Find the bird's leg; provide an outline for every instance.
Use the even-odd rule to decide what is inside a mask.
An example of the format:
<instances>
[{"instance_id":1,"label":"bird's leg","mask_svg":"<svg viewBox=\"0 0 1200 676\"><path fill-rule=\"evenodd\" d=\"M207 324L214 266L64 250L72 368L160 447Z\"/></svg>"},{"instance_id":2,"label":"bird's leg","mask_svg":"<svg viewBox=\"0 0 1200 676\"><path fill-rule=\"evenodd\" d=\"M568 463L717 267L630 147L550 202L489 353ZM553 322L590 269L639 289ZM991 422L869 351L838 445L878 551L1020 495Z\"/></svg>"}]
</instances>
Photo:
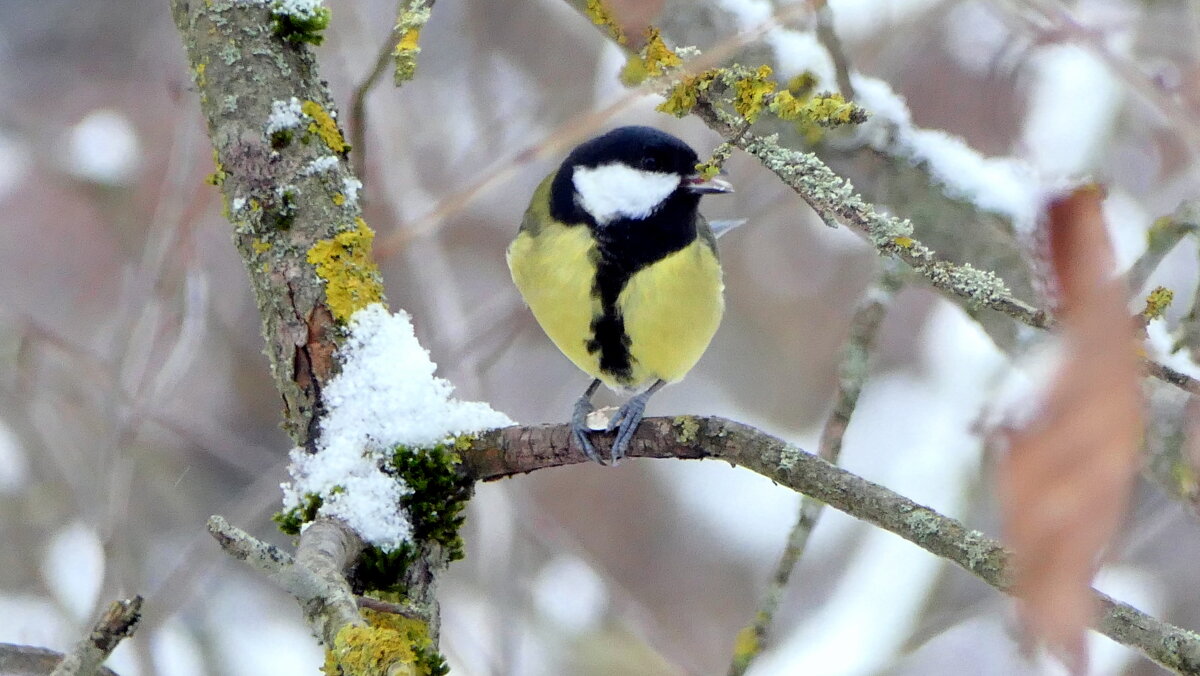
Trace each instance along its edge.
<instances>
[{"instance_id":1,"label":"bird's leg","mask_svg":"<svg viewBox=\"0 0 1200 676\"><path fill-rule=\"evenodd\" d=\"M649 398L666 384L664 380L658 380L646 390L629 399L617 412L612 418L607 426L609 431L617 430L617 434L611 448L612 465L616 465L620 459L624 457L632 437L643 417L644 411Z\"/></svg>"},{"instance_id":2,"label":"bird's leg","mask_svg":"<svg viewBox=\"0 0 1200 676\"><path fill-rule=\"evenodd\" d=\"M572 435L588 458L602 465L606 464L596 452L588 437L589 429L587 423L587 417L594 410L590 399L601 383L600 379L594 379L584 393L575 403L571 423Z\"/></svg>"}]
</instances>

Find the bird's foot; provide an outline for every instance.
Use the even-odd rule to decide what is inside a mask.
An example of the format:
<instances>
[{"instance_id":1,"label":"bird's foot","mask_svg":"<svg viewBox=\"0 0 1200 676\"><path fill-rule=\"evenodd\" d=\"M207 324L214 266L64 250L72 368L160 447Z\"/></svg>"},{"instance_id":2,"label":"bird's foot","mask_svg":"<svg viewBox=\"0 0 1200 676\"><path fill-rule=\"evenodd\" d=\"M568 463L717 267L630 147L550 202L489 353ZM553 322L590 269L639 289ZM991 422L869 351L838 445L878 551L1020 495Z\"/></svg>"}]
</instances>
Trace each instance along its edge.
<instances>
[{"instance_id":1,"label":"bird's foot","mask_svg":"<svg viewBox=\"0 0 1200 676\"><path fill-rule=\"evenodd\" d=\"M599 381L597 381L576 401L571 420L571 434L585 455L589 459L602 465L606 464L602 457L597 453L588 436L591 429L588 423L588 416L594 410L590 399Z\"/></svg>"},{"instance_id":2,"label":"bird's foot","mask_svg":"<svg viewBox=\"0 0 1200 676\"><path fill-rule=\"evenodd\" d=\"M617 412L609 422L608 431L616 431L616 435L611 448L611 464L615 466L625 455L634 433L643 418L646 400L637 395L625 403Z\"/></svg>"}]
</instances>

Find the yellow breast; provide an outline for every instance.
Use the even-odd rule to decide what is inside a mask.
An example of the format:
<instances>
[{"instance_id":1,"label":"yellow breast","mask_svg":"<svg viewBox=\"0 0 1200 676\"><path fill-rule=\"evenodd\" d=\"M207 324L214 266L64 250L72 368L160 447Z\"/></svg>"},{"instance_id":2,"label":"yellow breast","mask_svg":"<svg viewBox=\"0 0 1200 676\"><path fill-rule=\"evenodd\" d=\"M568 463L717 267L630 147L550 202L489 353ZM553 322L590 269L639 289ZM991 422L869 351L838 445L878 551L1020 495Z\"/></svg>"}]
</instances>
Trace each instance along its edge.
<instances>
[{"instance_id":1,"label":"yellow breast","mask_svg":"<svg viewBox=\"0 0 1200 676\"><path fill-rule=\"evenodd\" d=\"M702 356L718 326L723 313L723 286L720 266L711 248L701 239L638 271L630 278L618 298L618 306L624 319L625 333L630 338L631 377L624 381L600 370L599 355L588 350L594 319L602 313L601 301L594 294L596 244L587 226L542 225L536 238L523 230L509 247L508 261L514 282L545 333L577 367L615 389L641 389L659 379L670 382L683 378Z\"/></svg>"},{"instance_id":2,"label":"yellow breast","mask_svg":"<svg viewBox=\"0 0 1200 676\"><path fill-rule=\"evenodd\" d=\"M720 322L724 309L722 273L714 252L700 237L689 245L644 268L633 275L619 296L618 303L625 320L625 331L630 339L634 383L639 387L659 379L669 382L680 380L698 361L709 344Z\"/></svg>"},{"instance_id":3,"label":"yellow breast","mask_svg":"<svg viewBox=\"0 0 1200 676\"><path fill-rule=\"evenodd\" d=\"M600 300L593 296L595 243L587 227L581 225L569 227L548 222L539 228L537 237L523 229L507 250L507 258L513 280L538 322L551 340L576 366L594 377L600 377L599 356L588 351L587 344L591 337L591 320L602 312Z\"/></svg>"}]
</instances>

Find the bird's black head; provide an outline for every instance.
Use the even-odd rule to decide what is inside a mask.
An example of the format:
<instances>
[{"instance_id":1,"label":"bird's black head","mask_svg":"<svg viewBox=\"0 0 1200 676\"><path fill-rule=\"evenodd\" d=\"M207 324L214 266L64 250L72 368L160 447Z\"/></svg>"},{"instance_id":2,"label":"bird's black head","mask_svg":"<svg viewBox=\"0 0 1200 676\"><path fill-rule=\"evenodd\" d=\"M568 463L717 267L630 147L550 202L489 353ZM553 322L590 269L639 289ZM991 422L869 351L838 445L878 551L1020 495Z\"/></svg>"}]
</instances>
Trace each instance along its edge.
<instances>
[{"instance_id":1,"label":"bird's black head","mask_svg":"<svg viewBox=\"0 0 1200 676\"><path fill-rule=\"evenodd\" d=\"M701 181L695 172L699 159L694 150L681 140L660 130L643 126L627 126L618 128L580 144L569 154L560 167L551 186L551 215L557 220L568 223L582 223L601 228L620 221L643 221L658 213L670 212L672 219L692 219L701 194L708 192L728 192L728 184Z\"/></svg>"}]
</instances>

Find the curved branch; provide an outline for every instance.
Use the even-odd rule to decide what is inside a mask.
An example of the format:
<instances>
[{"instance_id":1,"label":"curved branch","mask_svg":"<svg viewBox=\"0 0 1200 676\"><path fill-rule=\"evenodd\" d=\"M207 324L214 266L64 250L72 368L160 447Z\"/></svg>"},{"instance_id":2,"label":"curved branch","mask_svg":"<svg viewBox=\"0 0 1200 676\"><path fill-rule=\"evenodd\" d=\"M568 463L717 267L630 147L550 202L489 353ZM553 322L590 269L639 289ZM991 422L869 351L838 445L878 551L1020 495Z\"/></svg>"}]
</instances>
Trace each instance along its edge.
<instances>
[{"instance_id":1,"label":"curved branch","mask_svg":"<svg viewBox=\"0 0 1200 676\"><path fill-rule=\"evenodd\" d=\"M266 574L297 600L303 609L306 621L319 635L326 646L332 646L339 630L347 626L365 626L366 622L357 611L357 603L345 577L345 570L356 561L363 548L363 542L351 529L336 521L322 518L311 523L301 536L295 557L231 525L222 516L211 516L208 523L209 531L227 553Z\"/></svg>"},{"instance_id":2,"label":"curved branch","mask_svg":"<svg viewBox=\"0 0 1200 676\"><path fill-rule=\"evenodd\" d=\"M950 560L1002 592L1011 593L1012 576L1009 555L1000 542L886 488L836 466L785 441L747 425L722 418L681 416L674 418L651 418L643 421L627 453L631 457L696 459L713 458L742 466L859 519L900 536L938 556ZM504 428L481 435L463 457L462 471L476 480L489 481L546 468L588 462L587 458L569 442L571 433L567 424ZM1200 634L1166 623L1101 593L1094 592L1103 613L1093 623L1094 628L1113 640L1140 651L1158 664L1177 673L1200 674ZM603 452L609 440L597 438L597 450Z\"/></svg>"}]
</instances>

